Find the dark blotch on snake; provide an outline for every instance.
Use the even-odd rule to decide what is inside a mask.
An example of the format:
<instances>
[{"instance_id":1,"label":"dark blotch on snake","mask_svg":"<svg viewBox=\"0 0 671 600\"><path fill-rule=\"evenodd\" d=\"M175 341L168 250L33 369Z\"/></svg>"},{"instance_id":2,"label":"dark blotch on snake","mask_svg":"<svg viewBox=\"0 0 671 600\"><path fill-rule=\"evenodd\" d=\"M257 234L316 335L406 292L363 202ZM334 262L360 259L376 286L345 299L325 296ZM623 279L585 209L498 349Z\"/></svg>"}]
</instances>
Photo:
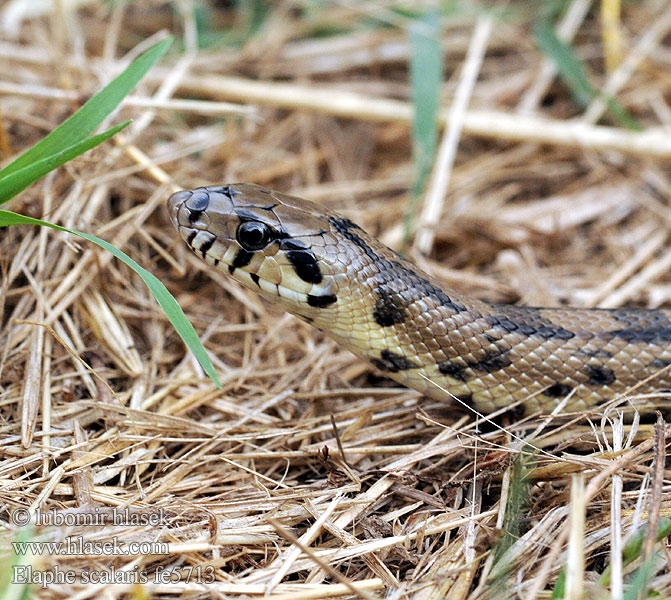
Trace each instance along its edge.
<instances>
[{"instance_id":1,"label":"dark blotch on snake","mask_svg":"<svg viewBox=\"0 0 671 600\"><path fill-rule=\"evenodd\" d=\"M330 224L333 225L336 230L347 239L363 250L364 253L374 262L378 262L384 260L371 248L369 244L365 241L356 233L354 231L365 233L360 227L349 220L344 218L329 217L328 219Z\"/></svg>"},{"instance_id":2,"label":"dark blotch on snake","mask_svg":"<svg viewBox=\"0 0 671 600\"><path fill-rule=\"evenodd\" d=\"M510 366L512 363L506 352L498 350L486 353L484 357L476 362L468 363L471 368L478 371L488 372L492 372L500 370Z\"/></svg>"},{"instance_id":3,"label":"dark blotch on snake","mask_svg":"<svg viewBox=\"0 0 671 600\"><path fill-rule=\"evenodd\" d=\"M644 309L628 308L608 310L607 314L625 326L621 329L603 332L601 337L615 337L633 343L650 343L659 344L671 341L671 322L667 314L660 311L648 311Z\"/></svg>"},{"instance_id":4,"label":"dark blotch on snake","mask_svg":"<svg viewBox=\"0 0 671 600\"><path fill-rule=\"evenodd\" d=\"M251 272L250 276L252 280L256 285L260 287L260 283L259 285L260 278L258 274L252 273Z\"/></svg>"},{"instance_id":5,"label":"dark blotch on snake","mask_svg":"<svg viewBox=\"0 0 671 600\"><path fill-rule=\"evenodd\" d=\"M615 381L616 379L614 372L610 369L608 367L591 365L586 365L585 368L589 376L588 384L597 385L609 385Z\"/></svg>"},{"instance_id":6,"label":"dark blotch on snake","mask_svg":"<svg viewBox=\"0 0 671 600\"><path fill-rule=\"evenodd\" d=\"M449 361L444 361L438 364L438 368L440 373L447 376L460 381L466 382L468 378L465 373L466 365L460 365L455 362Z\"/></svg>"},{"instance_id":7,"label":"dark blotch on snake","mask_svg":"<svg viewBox=\"0 0 671 600\"><path fill-rule=\"evenodd\" d=\"M635 327L608 332L615 337L623 339L628 342L635 343L652 343L671 342L671 326L665 327L658 327L654 325L650 327L634 328Z\"/></svg>"},{"instance_id":8,"label":"dark blotch on snake","mask_svg":"<svg viewBox=\"0 0 671 600\"><path fill-rule=\"evenodd\" d=\"M585 357L590 358L612 358L612 353L608 351L600 349L592 351L593 350L588 350L578 349L576 351L576 355Z\"/></svg>"},{"instance_id":9,"label":"dark blotch on snake","mask_svg":"<svg viewBox=\"0 0 671 600\"><path fill-rule=\"evenodd\" d=\"M382 285L375 291L378 297L375 303L375 307L373 312L373 316L377 324L382 327L386 327L402 323L406 320L407 312L404 301L396 294L386 292Z\"/></svg>"},{"instance_id":10,"label":"dark blotch on snake","mask_svg":"<svg viewBox=\"0 0 671 600\"><path fill-rule=\"evenodd\" d=\"M470 409L473 409L473 395L470 393L466 394L465 394L458 396L456 396L457 400L456 400L458 404L463 405Z\"/></svg>"},{"instance_id":11,"label":"dark blotch on snake","mask_svg":"<svg viewBox=\"0 0 671 600\"><path fill-rule=\"evenodd\" d=\"M527 308L526 315L522 314L516 317L511 315L504 314L498 315L489 315L486 319L489 325L494 327L503 329L510 333L519 333L526 336L531 336L540 337L544 339L555 339L568 340L574 338L576 334L543 318L540 318ZM514 312L514 308L505 307L507 312Z\"/></svg>"},{"instance_id":12,"label":"dark blotch on snake","mask_svg":"<svg viewBox=\"0 0 671 600\"><path fill-rule=\"evenodd\" d=\"M363 231L362 228L355 223L348 219L343 217L335 217L331 216L328 220L338 231L342 233L347 232L353 229Z\"/></svg>"},{"instance_id":13,"label":"dark blotch on snake","mask_svg":"<svg viewBox=\"0 0 671 600\"><path fill-rule=\"evenodd\" d=\"M192 230L188 235L186 239L187 244L191 247L192 247L193 241L198 233L198 230Z\"/></svg>"},{"instance_id":14,"label":"dark blotch on snake","mask_svg":"<svg viewBox=\"0 0 671 600\"><path fill-rule=\"evenodd\" d=\"M380 359L371 359L371 363L381 371L394 372L416 368L420 367L411 361L411 360L401 355L392 352L388 350L383 350L380 355Z\"/></svg>"},{"instance_id":15,"label":"dark blotch on snake","mask_svg":"<svg viewBox=\"0 0 671 600\"><path fill-rule=\"evenodd\" d=\"M491 352L486 352L480 360L469 362L465 364L461 364L457 361L444 361L438 364L439 372L454 379L465 382L470 378L467 372L467 368L482 372L491 373L506 368L512 364L512 360L508 357L507 352L497 349Z\"/></svg>"},{"instance_id":16,"label":"dark blotch on snake","mask_svg":"<svg viewBox=\"0 0 671 600\"><path fill-rule=\"evenodd\" d=\"M544 391L543 393L547 396L554 398L563 397L567 396L571 391L573 389L571 385L567 384L559 383L555 383Z\"/></svg>"}]
</instances>

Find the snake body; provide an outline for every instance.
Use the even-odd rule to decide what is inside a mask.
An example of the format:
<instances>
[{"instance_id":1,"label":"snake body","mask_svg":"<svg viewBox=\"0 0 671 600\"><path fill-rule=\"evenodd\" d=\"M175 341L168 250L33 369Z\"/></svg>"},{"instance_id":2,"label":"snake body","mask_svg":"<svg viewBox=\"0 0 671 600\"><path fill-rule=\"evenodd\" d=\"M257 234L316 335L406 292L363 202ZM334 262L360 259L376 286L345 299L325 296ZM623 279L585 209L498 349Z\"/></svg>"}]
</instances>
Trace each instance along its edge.
<instances>
[{"instance_id":1,"label":"snake body","mask_svg":"<svg viewBox=\"0 0 671 600\"><path fill-rule=\"evenodd\" d=\"M634 386L637 394L671 389L671 310L542 308L490 304L450 290L344 217L311 202L249 184L234 184L177 192L167 201L171 220L188 246L208 263L227 272L245 286L321 330L395 380L437 400L459 400L485 414L513 405L535 412L548 413L562 400L566 411L581 411L625 393Z\"/></svg>"}]
</instances>

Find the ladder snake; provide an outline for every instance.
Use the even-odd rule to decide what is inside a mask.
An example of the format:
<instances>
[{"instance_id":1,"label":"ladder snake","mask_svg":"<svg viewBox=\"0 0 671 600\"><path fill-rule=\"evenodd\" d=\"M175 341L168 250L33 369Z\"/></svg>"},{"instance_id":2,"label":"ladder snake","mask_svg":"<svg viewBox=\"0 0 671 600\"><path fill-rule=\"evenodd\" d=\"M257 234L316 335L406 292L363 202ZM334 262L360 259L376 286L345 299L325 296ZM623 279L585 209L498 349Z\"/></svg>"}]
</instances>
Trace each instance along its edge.
<instances>
[{"instance_id":1,"label":"ladder snake","mask_svg":"<svg viewBox=\"0 0 671 600\"><path fill-rule=\"evenodd\" d=\"M562 400L566 411L583 411L623 394L635 385L637 395L670 390L671 380L671 310L547 308L492 304L460 294L446 287L344 217L314 203L251 184L231 184L177 192L167 201L171 220L188 246L209 264L227 272L245 286L299 318L319 328L349 350L373 364L391 378L436 400L458 400L485 414L517 404L527 412L550 413Z\"/></svg>"}]
</instances>

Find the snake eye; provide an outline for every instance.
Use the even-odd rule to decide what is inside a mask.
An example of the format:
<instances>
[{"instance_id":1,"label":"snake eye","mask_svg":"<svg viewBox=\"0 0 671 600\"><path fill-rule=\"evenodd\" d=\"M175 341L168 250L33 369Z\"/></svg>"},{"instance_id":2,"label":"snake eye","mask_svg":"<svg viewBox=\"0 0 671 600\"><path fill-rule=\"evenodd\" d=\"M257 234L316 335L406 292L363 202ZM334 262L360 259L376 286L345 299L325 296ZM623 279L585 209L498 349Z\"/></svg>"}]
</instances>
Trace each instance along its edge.
<instances>
[{"instance_id":1,"label":"snake eye","mask_svg":"<svg viewBox=\"0 0 671 600\"><path fill-rule=\"evenodd\" d=\"M251 251L256 251L265 247L271 241L271 231L269 227L263 223L255 221L245 221L238 226L236 234L237 240L244 250Z\"/></svg>"}]
</instances>

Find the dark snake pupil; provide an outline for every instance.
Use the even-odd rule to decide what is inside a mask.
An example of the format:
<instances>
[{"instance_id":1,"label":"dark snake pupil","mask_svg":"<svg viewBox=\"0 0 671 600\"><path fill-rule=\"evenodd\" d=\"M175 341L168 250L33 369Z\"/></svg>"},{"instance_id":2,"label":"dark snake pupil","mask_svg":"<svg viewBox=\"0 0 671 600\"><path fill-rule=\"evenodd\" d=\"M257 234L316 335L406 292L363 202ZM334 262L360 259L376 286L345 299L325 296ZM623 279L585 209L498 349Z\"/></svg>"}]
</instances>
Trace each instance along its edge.
<instances>
[{"instance_id":1,"label":"dark snake pupil","mask_svg":"<svg viewBox=\"0 0 671 600\"><path fill-rule=\"evenodd\" d=\"M265 224L257 222L250 221L242 223L238 228L236 235L238 241L245 250L254 251L261 249L266 246L270 239L270 233L269 229Z\"/></svg>"}]
</instances>

